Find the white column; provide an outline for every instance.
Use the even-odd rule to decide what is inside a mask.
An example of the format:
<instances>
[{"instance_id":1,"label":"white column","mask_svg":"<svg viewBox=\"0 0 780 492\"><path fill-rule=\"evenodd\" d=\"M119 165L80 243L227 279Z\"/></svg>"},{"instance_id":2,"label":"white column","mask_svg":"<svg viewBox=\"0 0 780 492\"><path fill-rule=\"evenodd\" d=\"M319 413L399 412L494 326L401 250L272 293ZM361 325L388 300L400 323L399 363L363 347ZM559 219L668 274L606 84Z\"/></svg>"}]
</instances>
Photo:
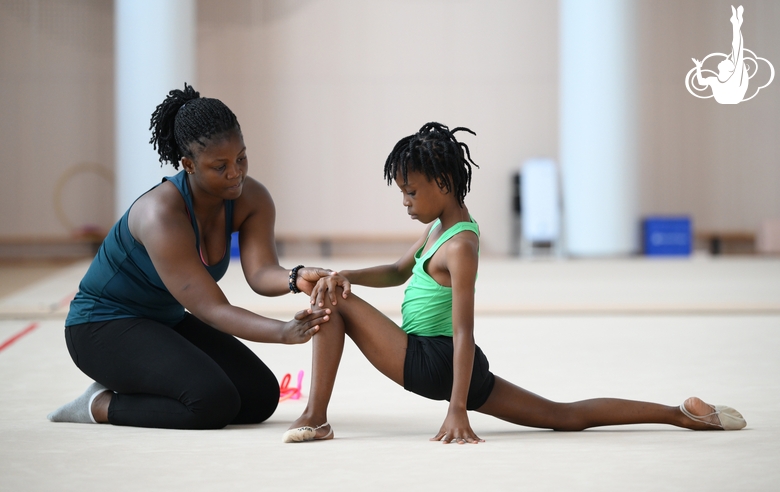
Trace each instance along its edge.
<instances>
[{"instance_id":1,"label":"white column","mask_svg":"<svg viewBox=\"0 0 780 492\"><path fill-rule=\"evenodd\" d=\"M559 8L560 50L560 154L563 188L565 235L568 253L574 256L601 256L624 255L637 251L639 224L636 173L637 164L636 145L637 134L635 57L637 53L635 39L635 8L633 0L560 0Z\"/></svg>"},{"instance_id":2,"label":"white column","mask_svg":"<svg viewBox=\"0 0 780 492\"><path fill-rule=\"evenodd\" d=\"M115 213L119 218L138 196L159 182L162 177L174 174L174 169L168 165L161 169L157 154L150 143L151 133L149 129L151 114L171 89L183 89L185 81L195 86L196 16L196 0L115 0L115 130L116 134Z\"/></svg>"}]
</instances>

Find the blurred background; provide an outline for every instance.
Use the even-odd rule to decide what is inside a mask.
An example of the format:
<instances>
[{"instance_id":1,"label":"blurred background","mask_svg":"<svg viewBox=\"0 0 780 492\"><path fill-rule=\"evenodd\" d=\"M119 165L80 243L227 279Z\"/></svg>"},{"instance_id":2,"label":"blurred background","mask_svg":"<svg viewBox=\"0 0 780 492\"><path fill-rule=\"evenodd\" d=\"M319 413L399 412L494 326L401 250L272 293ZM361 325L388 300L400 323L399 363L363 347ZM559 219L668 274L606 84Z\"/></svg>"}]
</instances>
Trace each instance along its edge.
<instances>
[{"instance_id":1,"label":"blurred background","mask_svg":"<svg viewBox=\"0 0 780 492\"><path fill-rule=\"evenodd\" d=\"M467 205L481 227L483 255L506 256L520 254L517 174L529 159L548 158L558 172L563 216L559 254L578 256L631 255L643 253L642 224L647 217L684 217L691 223L691 250L744 254L773 253L773 246L756 247L780 215L780 82L776 80L752 99L733 106L691 96L684 81L693 59L731 51L730 2L717 0L659 0L574 2L539 0L175 0L159 2L91 0L0 0L0 258L90 256L96 243L130 204L119 192L132 174L141 183L129 193L134 197L176 171L168 165L161 169L149 142L148 117L169 90L191 83L204 96L221 99L238 115L251 161L249 174L269 187L277 208L277 234L288 246L326 248L328 253L370 250L397 238L401 244L424 228L407 217L398 191L383 182L382 166L394 143L429 121L472 128L478 136L462 134L477 164ZM591 86L617 66L623 100L617 131L608 129L576 173L564 159L571 135L601 127L612 106L575 113L562 88ZM626 192L606 207L623 210L622 241L611 249L572 248L572 231L585 221L597 228L603 214L594 208L590 218L574 218L589 205L587 196L568 196L584 188L597 197L617 188ZM744 45L780 68L780 1L744 0ZM619 182L578 181L604 149L624 146L616 162ZM163 58L148 57L148 71L124 72L118 30L123 28L125 48L143 47ZM171 6L163 24L127 29L126 7L155 16L159 3ZM597 40L581 49L574 29L578 21L593 32L618 31L617 42ZM132 89L159 77L163 83L150 100L132 99ZM134 106L146 118L132 123L134 133L122 130L122 104ZM164 58L171 49L190 59L180 72ZM127 161L130 149L143 153Z\"/></svg>"}]
</instances>

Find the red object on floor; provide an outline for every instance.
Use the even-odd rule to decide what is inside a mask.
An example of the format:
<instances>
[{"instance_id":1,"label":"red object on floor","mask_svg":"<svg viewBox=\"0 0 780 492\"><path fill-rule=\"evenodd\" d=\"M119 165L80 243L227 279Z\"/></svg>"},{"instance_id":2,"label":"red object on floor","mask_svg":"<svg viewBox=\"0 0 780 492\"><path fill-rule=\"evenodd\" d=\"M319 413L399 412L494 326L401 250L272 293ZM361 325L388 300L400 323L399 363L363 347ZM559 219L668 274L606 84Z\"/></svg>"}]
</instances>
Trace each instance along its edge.
<instances>
[{"instance_id":1,"label":"red object on floor","mask_svg":"<svg viewBox=\"0 0 780 492\"><path fill-rule=\"evenodd\" d=\"M304 372L303 370L299 370L298 376L297 387L288 387L291 380L291 376L289 373L284 376L280 385L280 402L289 399L298 399L302 396L301 389Z\"/></svg>"},{"instance_id":2,"label":"red object on floor","mask_svg":"<svg viewBox=\"0 0 780 492\"><path fill-rule=\"evenodd\" d=\"M20 338L32 331L38 327L38 323L34 322L22 330L0 344L0 352L15 342Z\"/></svg>"}]
</instances>

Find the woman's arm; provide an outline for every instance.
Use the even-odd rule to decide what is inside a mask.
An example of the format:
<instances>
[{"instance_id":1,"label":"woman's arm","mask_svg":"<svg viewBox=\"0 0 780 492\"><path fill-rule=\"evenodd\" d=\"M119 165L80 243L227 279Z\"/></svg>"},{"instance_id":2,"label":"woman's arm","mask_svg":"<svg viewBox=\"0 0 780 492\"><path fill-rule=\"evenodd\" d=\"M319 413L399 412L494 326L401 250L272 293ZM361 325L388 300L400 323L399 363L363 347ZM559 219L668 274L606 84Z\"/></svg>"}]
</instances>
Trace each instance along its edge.
<instances>
[{"instance_id":1,"label":"woman's arm","mask_svg":"<svg viewBox=\"0 0 780 492\"><path fill-rule=\"evenodd\" d=\"M467 402L473 366L475 347L473 332L474 324L474 293L478 262L478 238L463 234L455 237L446 244L445 262L451 280L452 292L453 338L453 385L447 415L439 433L431 440L437 440L476 443L481 441L471 428L467 414Z\"/></svg>"},{"instance_id":2,"label":"woman's arm","mask_svg":"<svg viewBox=\"0 0 780 492\"><path fill-rule=\"evenodd\" d=\"M234 229L239 230L239 246L242 268L249 285L256 293L266 296L277 296L289 293L289 279L290 269L279 266L274 229L275 225L275 207L271 195L262 184L249 177L245 180L244 189L240 198L235 202L234 217ZM329 275L333 271L316 267L306 267L298 270L296 287L301 291L309 293L320 278Z\"/></svg>"},{"instance_id":3,"label":"woman's arm","mask_svg":"<svg viewBox=\"0 0 780 492\"><path fill-rule=\"evenodd\" d=\"M318 329L319 324L327 320L326 312L319 310L298 313L292 321L285 322L260 316L229 304L224 294L203 266L194 246L195 234L181 197L172 185L168 187L163 184L137 201L130 212L129 225L134 238L144 245L160 278L173 297L195 316L211 326L238 337L255 342L300 343L307 342Z\"/></svg>"},{"instance_id":4,"label":"woman's arm","mask_svg":"<svg viewBox=\"0 0 780 492\"><path fill-rule=\"evenodd\" d=\"M289 270L279 265L274 232L275 220L275 206L270 194L262 184L251 178L246 177L241 197L235 201L234 212L234 229L239 230L239 248L242 268L248 284L256 293L266 296L279 296L290 292L288 285Z\"/></svg>"}]
</instances>

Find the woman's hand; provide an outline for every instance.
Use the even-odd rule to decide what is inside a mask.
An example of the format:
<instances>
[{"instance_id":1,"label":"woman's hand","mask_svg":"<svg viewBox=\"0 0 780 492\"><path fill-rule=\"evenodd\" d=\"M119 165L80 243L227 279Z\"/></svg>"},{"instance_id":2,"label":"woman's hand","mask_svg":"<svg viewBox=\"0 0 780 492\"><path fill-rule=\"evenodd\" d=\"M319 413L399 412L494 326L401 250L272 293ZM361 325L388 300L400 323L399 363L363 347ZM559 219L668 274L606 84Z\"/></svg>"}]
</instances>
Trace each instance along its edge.
<instances>
[{"instance_id":1,"label":"woman's hand","mask_svg":"<svg viewBox=\"0 0 780 492\"><path fill-rule=\"evenodd\" d=\"M282 328L282 343L289 344L298 344L308 342L314 334L318 332L320 328L320 324L327 322L331 311L328 309L323 310L319 309L314 310L310 309L300 311L295 315L293 319L285 323Z\"/></svg>"},{"instance_id":2,"label":"woman's hand","mask_svg":"<svg viewBox=\"0 0 780 492\"><path fill-rule=\"evenodd\" d=\"M466 411L457 411L449 410L444 422L440 430L436 436L430 439L432 441L440 441L446 444L453 442L460 444L470 443L477 444L485 441L477 436L471 428Z\"/></svg>"},{"instance_id":3,"label":"woman's hand","mask_svg":"<svg viewBox=\"0 0 780 492\"><path fill-rule=\"evenodd\" d=\"M342 296L345 300L351 291L351 283L343 276L339 272L331 271L329 275L321 278L319 280L313 288L310 295L310 301L312 305L319 307L324 307L324 299L327 294L332 305L337 305L337 288L342 287Z\"/></svg>"}]
</instances>

